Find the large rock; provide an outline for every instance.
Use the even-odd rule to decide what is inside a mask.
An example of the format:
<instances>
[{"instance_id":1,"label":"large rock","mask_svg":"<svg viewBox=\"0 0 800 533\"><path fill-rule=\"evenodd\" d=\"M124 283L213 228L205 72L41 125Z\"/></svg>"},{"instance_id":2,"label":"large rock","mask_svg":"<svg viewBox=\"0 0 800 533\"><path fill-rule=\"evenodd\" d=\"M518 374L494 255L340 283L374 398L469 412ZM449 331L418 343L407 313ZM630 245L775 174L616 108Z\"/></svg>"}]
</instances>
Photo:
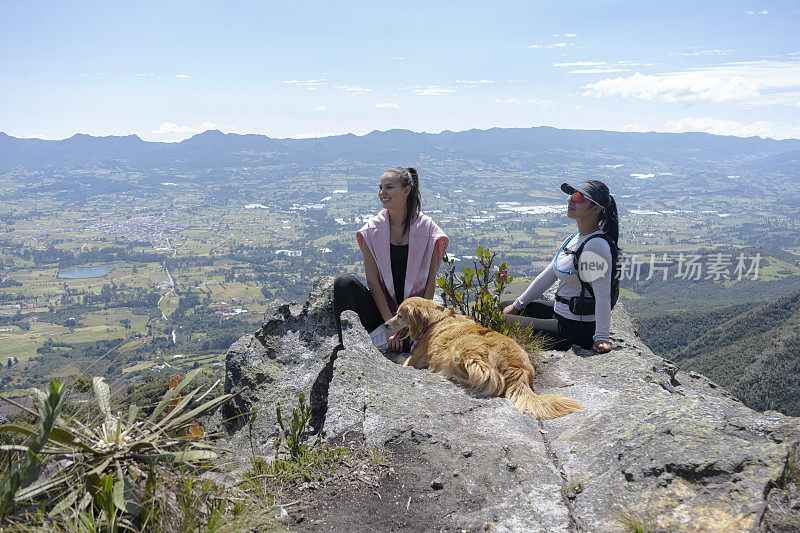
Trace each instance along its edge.
<instances>
[{"instance_id":1,"label":"large rock","mask_svg":"<svg viewBox=\"0 0 800 533\"><path fill-rule=\"evenodd\" d=\"M626 313L615 309L611 336L617 348L608 354L599 355L586 351L548 353L546 363L540 364L536 392L557 392L580 401L586 408L567 417L545 422L547 444L567 481L582 488L570 501L574 513L590 531L603 530L626 515L669 531L752 531L759 526L766 502L765 497L784 470L791 443L800 439L800 420L776 413L760 414L744 406L723 389L699 374L678 371L673 364L654 355L637 337Z\"/></svg>"},{"instance_id":2,"label":"large rock","mask_svg":"<svg viewBox=\"0 0 800 533\"><path fill-rule=\"evenodd\" d=\"M231 437L229 445L248 455L253 451L263 455L274 452L273 442L277 434L276 406L280 404L284 410L284 418L298 403L299 394L316 406L312 426L321 426L324 411L319 409L324 403L332 362L338 346L338 339L333 321L331 300L332 280L323 278L316 283L304 306L278 300L272 302L266 312L262 326L257 333L243 336L230 347L226 356L225 392L239 394L222 408L222 420Z\"/></svg>"},{"instance_id":3,"label":"large rock","mask_svg":"<svg viewBox=\"0 0 800 533\"><path fill-rule=\"evenodd\" d=\"M660 531L784 531L800 517L797 500L796 462L786 461L792 445L800 439L800 421L773 412L762 414L752 411L702 375L678 371L673 364L654 355L638 338L626 313L619 307L613 312L612 335L616 348L603 356L577 348L567 352L549 351L535 355L536 392L560 394L580 401L586 408L561 418L542 422L517 412L506 399L478 397L440 376L394 364L374 348L354 313L344 313L344 348L339 351L330 313L328 284L318 285L305 307L277 304L270 312L258 338L249 336L239 340L228 353L227 391L246 385L251 388L239 397L239 411L258 407L259 418L253 426L260 446L268 446L275 433L274 404L295 405L297 392L306 391L315 405L316 429L332 440L354 434L374 445L404 450L402 456L428 468L433 490L454 495L438 515L447 527L472 530L525 531L623 531L636 525ZM246 425L232 426L234 440L247 432Z\"/></svg>"}]
</instances>

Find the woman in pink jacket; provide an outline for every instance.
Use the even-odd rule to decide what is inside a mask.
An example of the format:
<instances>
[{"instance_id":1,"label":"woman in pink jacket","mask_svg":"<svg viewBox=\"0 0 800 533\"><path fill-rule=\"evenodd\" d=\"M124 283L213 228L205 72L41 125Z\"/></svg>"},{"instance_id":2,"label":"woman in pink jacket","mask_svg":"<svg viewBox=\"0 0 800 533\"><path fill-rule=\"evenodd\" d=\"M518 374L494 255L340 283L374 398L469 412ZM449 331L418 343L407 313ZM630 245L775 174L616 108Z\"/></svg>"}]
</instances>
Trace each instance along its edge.
<instances>
[{"instance_id":1,"label":"woman in pink jacket","mask_svg":"<svg viewBox=\"0 0 800 533\"><path fill-rule=\"evenodd\" d=\"M436 276L449 241L447 235L427 216L419 212L421 203L417 169L412 168L392 167L382 174L379 184L379 198L383 209L357 232L357 239L363 255L367 282L366 287L352 275L341 275L335 280L333 303L340 344L342 340L340 313L345 310L353 310L358 314L362 324L369 331L374 330L394 315L400 303L410 296L418 296L433 299ZM402 340L389 341L388 349L396 351L404 351Z\"/></svg>"}]
</instances>

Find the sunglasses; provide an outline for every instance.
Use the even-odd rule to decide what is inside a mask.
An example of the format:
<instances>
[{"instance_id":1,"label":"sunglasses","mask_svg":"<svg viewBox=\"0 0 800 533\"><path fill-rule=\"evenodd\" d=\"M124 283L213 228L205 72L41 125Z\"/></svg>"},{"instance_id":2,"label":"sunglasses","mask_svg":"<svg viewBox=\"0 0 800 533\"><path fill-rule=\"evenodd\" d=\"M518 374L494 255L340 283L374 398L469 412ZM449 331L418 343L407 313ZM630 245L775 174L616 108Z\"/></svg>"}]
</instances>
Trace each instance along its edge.
<instances>
[{"instance_id":1,"label":"sunglasses","mask_svg":"<svg viewBox=\"0 0 800 533\"><path fill-rule=\"evenodd\" d=\"M577 203L581 203L589 199L580 192L576 191L568 197L568 201L571 201Z\"/></svg>"}]
</instances>

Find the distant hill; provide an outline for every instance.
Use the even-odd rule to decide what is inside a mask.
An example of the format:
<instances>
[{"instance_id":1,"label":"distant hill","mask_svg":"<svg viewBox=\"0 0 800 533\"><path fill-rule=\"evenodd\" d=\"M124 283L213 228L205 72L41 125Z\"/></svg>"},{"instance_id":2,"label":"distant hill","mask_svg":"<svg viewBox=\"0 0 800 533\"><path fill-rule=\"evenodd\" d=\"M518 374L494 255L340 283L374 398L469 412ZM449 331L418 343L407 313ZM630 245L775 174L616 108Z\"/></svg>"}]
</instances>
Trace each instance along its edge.
<instances>
[{"instance_id":1,"label":"distant hill","mask_svg":"<svg viewBox=\"0 0 800 533\"><path fill-rule=\"evenodd\" d=\"M262 135L225 134L214 129L176 143L148 142L134 135L98 137L81 134L62 140L19 139L0 132L0 171L18 168L27 170L73 168L126 168L144 170L158 168L173 168L183 170L219 170L231 167L270 167L278 165L300 171L328 164L340 164L352 167L385 167L401 162L461 160L479 161L490 165L507 163L534 170L544 165L642 163L653 162L679 166L694 165L730 172L740 167L765 171L796 172L795 164L800 153L800 139L780 140L711 135L704 133L642 133L560 129L550 127L498 128L457 132L445 131L438 134L417 133L406 130L375 131L361 137L352 134L310 139L275 139Z\"/></svg>"},{"instance_id":2,"label":"distant hill","mask_svg":"<svg viewBox=\"0 0 800 533\"><path fill-rule=\"evenodd\" d=\"M792 416L800 416L800 291L765 303L755 304L739 304L706 310L699 309L688 312L667 314L641 321L642 336L657 354L672 358L683 370L695 370L713 379L736 395L748 406L759 411L774 409Z\"/></svg>"}]
</instances>

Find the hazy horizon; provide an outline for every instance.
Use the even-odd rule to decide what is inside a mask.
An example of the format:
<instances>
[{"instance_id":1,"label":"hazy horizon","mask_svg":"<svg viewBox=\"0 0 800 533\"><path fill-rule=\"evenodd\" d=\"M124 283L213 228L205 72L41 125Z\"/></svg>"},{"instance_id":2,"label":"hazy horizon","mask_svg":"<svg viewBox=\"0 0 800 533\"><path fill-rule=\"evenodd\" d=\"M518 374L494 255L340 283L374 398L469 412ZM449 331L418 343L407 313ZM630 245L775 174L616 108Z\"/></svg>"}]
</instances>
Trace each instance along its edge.
<instances>
[{"instance_id":1,"label":"hazy horizon","mask_svg":"<svg viewBox=\"0 0 800 533\"><path fill-rule=\"evenodd\" d=\"M715 136L745 138L758 138L766 140L800 140L800 136L780 138L758 135L742 135L711 133L703 131L684 131L680 132L668 131L635 131L617 130L597 128L593 129L583 128L562 128L545 124L525 127L510 127L492 126L485 128L474 128L458 130L446 129L435 131L420 131L407 128L374 129L369 131L361 132L344 131L339 133L332 133L327 135L311 136L279 137L261 132L247 132L227 131L217 128L212 128L193 133L183 138L171 140L145 138L135 132L100 135L77 131L65 137L57 138L48 138L32 136L28 137L17 136L1 130L0 132L18 139L32 139L52 141L62 141L78 135L85 135L96 138L136 136L145 142L178 143L193 137L209 132L218 131L224 134L245 135L260 135L276 140L321 139L332 137L350 135L361 137L374 133L385 133L391 131L406 131L416 134L424 134L437 135L445 132L460 133L471 131L487 131L493 129L513 129L552 128L561 130L586 131L616 133L647 133L668 134L701 133Z\"/></svg>"}]
</instances>

